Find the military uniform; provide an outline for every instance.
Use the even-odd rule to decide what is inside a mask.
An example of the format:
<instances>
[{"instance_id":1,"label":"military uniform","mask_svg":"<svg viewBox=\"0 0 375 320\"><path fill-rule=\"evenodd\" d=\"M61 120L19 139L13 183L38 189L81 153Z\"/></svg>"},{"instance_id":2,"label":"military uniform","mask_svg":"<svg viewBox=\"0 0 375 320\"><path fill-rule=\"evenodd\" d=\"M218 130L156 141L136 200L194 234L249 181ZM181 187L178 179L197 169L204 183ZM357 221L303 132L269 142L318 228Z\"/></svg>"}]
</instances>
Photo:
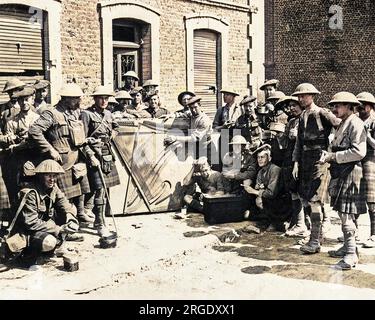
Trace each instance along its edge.
<instances>
[{"instance_id":1,"label":"military uniform","mask_svg":"<svg viewBox=\"0 0 375 320\"><path fill-rule=\"evenodd\" d=\"M44 100L40 103L35 103L35 112L39 115L40 115L46 110L51 108L51 105L46 103Z\"/></svg>"},{"instance_id":2,"label":"military uniform","mask_svg":"<svg viewBox=\"0 0 375 320\"><path fill-rule=\"evenodd\" d=\"M325 200L328 183L322 184L325 180L328 173L328 167L325 163L324 165L318 163L323 150L327 150L328 146L328 136L330 135L332 128L340 123L340 119L336 118L330 111L319 107L313 104L309 111L305 110L300 117L298 127L298 134L292 157L293 162L299 162L299 171L298 192L303 200L309 201L314 198L314 201L320 201Z\"/></svg>"},{"instance_id":3,"label":"military uniform","mask_svg":"<svg viewBox=\"0 0 375 320\"><path fill-rule=\"evenodd\" d=\"M53 148L59 153L62 159L62 164L66 174L58 176L57 184L69 200L90 192L90 188L86 175L77 179L72 171L76 169L75 165L79 163L84 164L79 150L80 146L76 145L72 138L73 126L78 128L82 127L79 139L84 138L83 126L80 117L80 110L70 111L60 103L54 108L43 112L39 119L32 125L29 131L29 136L36 145L38 149L48 157L48 152Z\"/></svg>"},{"instance_id":4,"label":"military uniform","mask_svg":"<svg viewBox=\"0 0 375 320\"><path fill-rule=\"evenodd\" d=\"M259 123L256 116L252 115L249 116L245 114L240 116L237 120L235 124L235 129L237 129L241 130L241 134L250 144L259 146L261 144L262 136L262 130L259 125Z\"/></svg>"},{"instance_id":5,"label":"military uniform","mask_svg":"<svg viewBox=\"0 0 375 320\"><path fill-rule=\"evenodd\" d=\"M254 184L256 179L259 168L256 158L247 150L243 150L240 155L233 152L226 153L223 159L223 172L225 177L225 173L229 171L234 173L233 179L224 178L224 186L226 192L237 193L242 192L241 184L246 180L251 180L251 184Z\"/></svg>"},{"instance_id":6,"label":"military uniform","mask_svg":"<svg viewBox=\"0 0 375 320\"><path fill-rule=\"evenodd\" d=\"M257 201L257 205L260 209L262 213L268 217L268 222L274 226L278 230L285 231L284 223L289 221L291 217L291 199L290 194L284 191L280 182L281 178L281 168L270 162L266 166L260 169L257 175L255 189L260 191L258 198L262 201Z\"/></svg>"},{"instance_id":7,"label":"military uniform","mask_svg":"<svg viewBox=\"0 0 375 320\"><path fill-rule=\"evenodd\" d=\"M219 107L215 115L215 117L213 123L213 128L220 127L224 125L226 121L233 121L233 122L237 121L240 116L242 115L242 111L241 107L237 104L235 104L231 106L226 105Z\"/></svg>"},{"instance_id":8,"label":"military uniform","mask_svg":"<svg viewBox=\"0 0 375 320\"><path fill-rule=\"evenodd\" d=\"M203 212L203 194L206 194L214 192L224 192L224 188L223 177L221 173L212 170L210 174L206 179L201 176L192 175L191 179L186 184L187 189L186 194L184 198L185 203L189 205L189 207L199 212Z\"/></svg>"},{"instance_id":9,"label":"military uniform","mask_svg":"<svg viewBox=\"0 0 375 320\"><path fill-rule=\"evenodd\" d=\"M366 157L362 160L363 170L363 175L365 182L366 197L367 203L371 203L375 204L375 146L368 139L367 146L367 150ZM364 121L365 126L374 140L375 138L375 112L371 110L370 117Z\"/></svg>"},{"instance_id":10,"label":"military uniform","mask_svg":"<svg viewBox=\"0 0 375 320\"><path fill-rule=\"evenodd\" d=\"M166 109L162 107L160 107L156 110L153 108L149 106L149 107L144 110L149 114L149 117L154 118L159 118L164 115L168 115L169 113L170 112Z\"/></svg>"},{"instance_id":11,"label":"military uniform","mask_svg":"<svg viewBox=\"0 0 375 320\"><path fill-rule=\"evenodd\" d=\"M362 214L367 212L366 203L365 182L363 178L362 166L361 161L366 153L366 134L363 122L354 114L340 124L335 133L331 146L332 150L335 154L337 162L331 163L330 171L331 173L331 181L329 187L329 191L331 198L331 205L333 209L341 213L348 214Z\"/></svg>"}]
</instances>

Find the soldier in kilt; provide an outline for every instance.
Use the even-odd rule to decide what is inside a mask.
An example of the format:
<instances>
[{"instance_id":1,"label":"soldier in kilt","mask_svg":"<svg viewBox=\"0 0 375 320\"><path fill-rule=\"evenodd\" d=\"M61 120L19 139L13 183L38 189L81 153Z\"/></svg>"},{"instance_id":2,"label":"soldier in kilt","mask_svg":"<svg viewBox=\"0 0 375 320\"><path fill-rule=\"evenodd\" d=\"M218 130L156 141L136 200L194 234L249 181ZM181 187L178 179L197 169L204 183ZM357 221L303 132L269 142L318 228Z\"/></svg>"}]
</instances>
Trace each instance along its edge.
<instances>
[{"instance_id":1,"label":"soldier in kilt","mask_svg":"<svg viewBox=\"0 0 375 320\"><path fill-rule=\"evenodd\" d=\"M77 208L77 215L78 219L82 225L87 226L91 223L93 223L93 219L86 214L84 210L84 194L90 193L90 188L87 173L86 164L84 160L82 149L86 139L83 123L80 119L81 112L80 107L80 103L83 92L77 84L71 83L63 86L60 93L61 99L54 108L47 109L43 112L38 120L30 127L29 136L44 155L44 157L52 159L61 163L66 173L57 177L57 184L60 189L70 201L74 203ZM82 240L82 237L76 240Z\"/></svg>"},{"instance_id":2,"label":"soldier in kilt","mask_svg":"<svg viewBox=\"0 0 375 320\"><path fill-rule=\"evenodd\" d=\"M104 237L110 234L108 229L106 228L104 216L106 203L110 199L106 199L104 187L110 188L120 184L119 176L114 163L115 157L112 148L111 142L117 133L118 125L115 121L111 113L106 109L108 105L108 98L114 95L111 89L103 86L99 86L92 95L94 99L95 104L89 108L82 111L82 120L84 124L85 133L88 138L88 143L85 147L85 152L90 168L88 174L91 190L95 193L94 198L94 205L93 212L95 216L95 221L94 225L97 229L99 236ZM102 171L104 178L104 184L101 178L100 171Z\"/></svg>"},{"instance_id":3,"label":"soldier in kilt","mask_svg":"<svg viewBox=\"0 0 375 320\"><path fill-rule=\"evenodd\" d=\"M371 93L363 92L357 95L357 99L363 104L358 106L357 107L358 115L365 125L367 132L367 150L366 157L362 160L364 183L365 181L366 198L370 220L370 237L363 245L364 248L375 248L375 113L374 109L375 105L375 97Z\"/></svg>"},{"instance_id":4,"label":"soldier in kilt","mask_svg":"<svg viewBox=\"0 0 375 320\"><path fill-rule=\"evenodd\" d=\"M358 254L356 246L355 235L356 228L355 221L355 215L363 214L367 212L366 203L365 185L363 176L361 160L366 156L366 132L363 121L353 113L356 105L360 105L360 103L354 95L348 92L340 92L333 96L329 104L335 108L334 112L342 121L335 133L334 138L331 144L331 152L324 151L320 163L330 162L331 180L329 186L329 193L331 197L331 205L338 213L341 220L344 239L344 246L335 251L329 251L329 256L344 258L337 263L337 267L343 270L348 270L356 266L358 262Z\"/></svg>"},{"instance_id":5,"label":"soldier in kilt","mask_svg":"<svg viewBox=\"0 0 375 320\"><path fill-rule=\"evenodd\" d=\"M311 207L311 232L309 241L299 249L303 252L312 254L320 251L320 238L323 219L323 202L326 192L326 185L321 182L327 181L325 176L328 174L328 164L320 164L319 161L323 150L327 150L329 144L328 139L333 127L338 125L342 121L336 117L329 111L319 107L314 102L314 96L321 93L311 84L307 83L303 83L298 86L292 96L297 96L301 107L305 108L299 119L297 140L295 146L292 157L294 163L293 174L294 178L298 180L298 191L303 203L303 207Z\"/></svg>"}]
</instances>

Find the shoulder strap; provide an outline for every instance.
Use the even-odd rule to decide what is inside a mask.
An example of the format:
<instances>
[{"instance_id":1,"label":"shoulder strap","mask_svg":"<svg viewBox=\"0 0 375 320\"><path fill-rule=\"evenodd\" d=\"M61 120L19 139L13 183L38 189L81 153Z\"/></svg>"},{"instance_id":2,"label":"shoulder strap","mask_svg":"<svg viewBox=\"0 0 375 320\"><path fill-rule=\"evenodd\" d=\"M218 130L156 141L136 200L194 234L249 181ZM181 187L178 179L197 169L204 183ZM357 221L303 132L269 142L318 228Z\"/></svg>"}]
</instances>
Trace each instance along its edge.
<instances>
[{"instance_id":1,"label":"shoulder strap","mask_svg":"<svg viewBox=\"0 0 375 320\"><path fill-rule=\"evenodd\" d=\"M105 117L103 115L103 118L102 118L100 123L98 127L91 133L89 137L93 137L93 136L99 129L99 127L100 129L102 125L105 125L109 130L109 128L104 122ZM95 116L97 115L93 112L95 115Z\"/></svg>"},{"instance_id":2,"label":"shoulder strap","mask_svg":"<svg viewBox=\"0 0 375 320\"><path fill-rule=\"evenodd\" d=\"M7 231L8 231L8 234L10 234L12 230L13 229L19 215L21 211L25 205L27 196L33 191L34 192L35 192L38 204L38 208L39 206L39 200L37 191L34 189L27 189L26 193L24 195L18 208L14 218L13 218L12 222Z\"/></svg>"}]
</instances>

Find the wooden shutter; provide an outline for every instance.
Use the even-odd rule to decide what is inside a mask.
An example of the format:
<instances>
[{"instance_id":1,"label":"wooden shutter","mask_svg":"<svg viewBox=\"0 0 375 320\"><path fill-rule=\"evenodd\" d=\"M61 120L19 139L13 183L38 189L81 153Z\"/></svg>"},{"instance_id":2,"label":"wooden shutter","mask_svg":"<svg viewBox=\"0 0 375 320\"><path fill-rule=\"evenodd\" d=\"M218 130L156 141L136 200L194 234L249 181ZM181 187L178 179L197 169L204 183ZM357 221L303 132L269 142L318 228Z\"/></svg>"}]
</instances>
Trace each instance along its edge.
<instances>
[{"instance_id":1,"label":"wooden shutter","mask_svg":"<svg viewBox=\"0 0 375 320\"><path fill-rule=\"evenodd\" d=\"M210 85L217 87L217 48L218 38L217 34L211 31L203 30L196 30L194 33L194 89L196 94L202 98L202 106L206 114L213 118L217 109L217 98L216 93L209 89Z\"/></svg>"},{"instance_id":2,"label":"wooden shutter","mask_svg":"<svg viewBox=\"0 0 375 320\"><path fill-rule=\"evenodd\" d=\"M0 93L2 90L7 80L12 77L17 77L28 83L34 83L37 78L43 78L44 73L43 56L43 20L43 15L37 15L26 6L14 5L2 5L0 8ZM1 102L9 99L5 94L0 97Z\"/></svg>"}]
</instances>

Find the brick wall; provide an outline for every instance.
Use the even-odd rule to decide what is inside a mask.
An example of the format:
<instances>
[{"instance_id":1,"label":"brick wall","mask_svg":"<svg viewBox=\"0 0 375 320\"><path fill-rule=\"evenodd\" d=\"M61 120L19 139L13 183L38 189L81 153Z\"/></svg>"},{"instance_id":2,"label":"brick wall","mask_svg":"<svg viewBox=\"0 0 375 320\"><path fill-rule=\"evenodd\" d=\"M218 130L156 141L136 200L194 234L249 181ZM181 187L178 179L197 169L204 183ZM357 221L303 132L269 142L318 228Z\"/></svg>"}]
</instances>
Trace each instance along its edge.
<instances>
[{"instance_id":1,"label":"brick wall","mask_svg":"<svg viewBox=\"0 0 375 320\"><path fill-rule=\"evenodd\" d=\"M97 0L63 0L63 10L61 16L62 65L63 81L70 81L74 78L79 85L83 88L85 93L92 93L96 86L101 84L101 41L99 17L97 10ZM83 102L84 106L89 106L92 102L91 97L84 97Z\"/></svg>"},{"instance_id":2,"label":"brick wall","mask_svg":"<svg viewBox=\"0 0 375 320\"><path fill-rule=\"evenodd\" d=\"M357 94L361 91L370 91L374 92L375 50L374 36L375 32L375 2L371 0L308 0L274 0L274 76L280 80L280 89L290 94L298 84L305 81L313 83L322 93L318 101L321 105L329 101L333 94L339 91L350 91ZM340 5L343 9L343 30L332 30L329 26L329 9L331 5Z\"/></svg>"},{"instance_id":3,"label":"brick wall","mask_svg":"<svg viewBox=\"0 0 375 320\"><path fill-rule=\"evenodd\" d=\"M249 71L249 66L247 62L247 51L249 47L249 41L247 37L247 26L249 22L248 13L190 0L141 0L145 5L149 5L161 11L160 22L160 86L161 97L167 107L173 110L179 107L177 103L177 94L186 88L186 54L184 16L190 14L208 13L225 19L230 22L229 43L223 45L229 47L229 56L228 67L229 73L228 82L243 95L248 93L247 84L247 75ZM97 0L64 0L61 20L63 81L74 79L87 93L91 93L101 81L102 59L99 14L97 10ZM149 41L151 32L148 32L144 40L145 44L143 48L144 57L142 61L145 81L151 77L151 66L147 64L146 56L150 54ZM247 0L231 1L235 4L247 5ZM91 103L91 99L87 96L84 101L85 106Z\"/></svg>"}]
</instances>

